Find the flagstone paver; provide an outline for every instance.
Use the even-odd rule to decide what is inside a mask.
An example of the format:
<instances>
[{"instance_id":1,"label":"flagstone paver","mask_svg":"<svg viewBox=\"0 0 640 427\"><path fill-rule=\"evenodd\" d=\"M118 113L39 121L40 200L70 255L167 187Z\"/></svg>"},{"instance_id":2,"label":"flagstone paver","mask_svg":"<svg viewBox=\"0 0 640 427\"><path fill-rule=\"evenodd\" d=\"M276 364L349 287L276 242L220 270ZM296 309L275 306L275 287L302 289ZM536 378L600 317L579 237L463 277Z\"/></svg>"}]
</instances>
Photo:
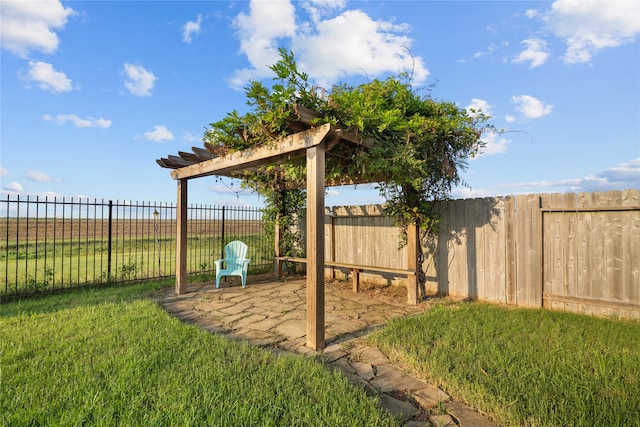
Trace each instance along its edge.
<instances>
[{"instance_id":1,"label":"flagstone paver","mask_svg":"<svg viewBox=\"0 0 640 427\"><path fill-rule=\"evenodd\" d=\"M218 289L210 283L189 284L187 293L179 296L170 290L162 300L162 306L182 321L195 324L205 330L269 349L275 352L289 352L321 356L329 366L340 371L349 381L362 387L372 396L377 396L380 404L409 427L435 426L482 427L493 427L486 417L459 402L453 401L443 391L408 374L396 366L377 347L370 347L360 338L392 318L411 315L425 310L424 306L409 306L402 302L391 302L387 300L353 293L350 288L327 284L325 288L325 335L326 348L322 351L314 351L306 346L306 284L304 280L249 282L246 288L231 278ZM430 411L442 403L448 414L434 414Z\"/></svg>"}]
</instances>

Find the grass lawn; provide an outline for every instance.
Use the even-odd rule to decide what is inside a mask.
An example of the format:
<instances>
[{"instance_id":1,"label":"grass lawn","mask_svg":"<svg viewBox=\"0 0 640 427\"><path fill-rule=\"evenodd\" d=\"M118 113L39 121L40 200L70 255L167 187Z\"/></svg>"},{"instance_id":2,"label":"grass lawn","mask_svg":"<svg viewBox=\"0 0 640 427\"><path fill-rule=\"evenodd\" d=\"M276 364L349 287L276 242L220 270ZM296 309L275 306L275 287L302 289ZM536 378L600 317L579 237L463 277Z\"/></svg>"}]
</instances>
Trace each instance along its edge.
<instances>
[{"instance_id":1,"label":"grass lawn","mask_svg":"<svg viewBox=\"0 0 640 427\"><path fill-rule=\"evenodd\" d=\"M484 412L502 426L640 426L640 323L588 317L571 313L534 309L514 309L479 303L441 303L431 310L415 317L395 320L371 336L371 341L418 375L437 384L453 396Z\"/></svg>"},{"instance_id":2,"label":"grass lawn","mask_svg":"<svg viewBox=\"0 0 640 427\"><path fill-rule=\"evenodd\" d=\"M279 355L216 335L182 323L165 312L148 296L155 290L170 283L147 283L117 288L89 289L2 304L0 310L0 425L109 425L306 426L390 426L399 424L361 389L350 385L342 376L310 356Z\"/></svg>"}]
</instances>

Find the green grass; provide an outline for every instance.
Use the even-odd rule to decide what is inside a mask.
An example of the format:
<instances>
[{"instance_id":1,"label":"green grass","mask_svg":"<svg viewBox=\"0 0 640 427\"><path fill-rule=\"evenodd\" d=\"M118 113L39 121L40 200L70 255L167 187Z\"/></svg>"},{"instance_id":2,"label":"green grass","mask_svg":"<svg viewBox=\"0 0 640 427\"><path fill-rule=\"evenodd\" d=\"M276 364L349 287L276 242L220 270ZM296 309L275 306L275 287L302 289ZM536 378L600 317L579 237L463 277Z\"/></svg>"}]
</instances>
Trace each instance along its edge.
<instances>
[{"instance_id":1,"label":"green grass","mask_svg":"<svg viewBox=\"0 0 640 427\"><path fill-rule=\"evenodd\" d=\"M640 322L595 318L569 313L535 309L513 309L478 303L454 304L437 304L435 308L416 317L392 321L369 338L373 343L419 375L439 385L455 397L486 413L501 425L516 426L640 426Z\"/></svg>"},{"instance_id":2,"label":"green grass","mask_svg":"<svg viewBox=\"0 0 640 427\"><path fill-rule=\"evenodd\" d=\"M213 334L183 323L168 315L148 295L169 282L98 289L89 289L3 304L0 310L0 425L125 425L296 426L399 425L390 415L378 408L374 400L316 359L303 356L279 355Z\"/></svg>"}]
</instances>

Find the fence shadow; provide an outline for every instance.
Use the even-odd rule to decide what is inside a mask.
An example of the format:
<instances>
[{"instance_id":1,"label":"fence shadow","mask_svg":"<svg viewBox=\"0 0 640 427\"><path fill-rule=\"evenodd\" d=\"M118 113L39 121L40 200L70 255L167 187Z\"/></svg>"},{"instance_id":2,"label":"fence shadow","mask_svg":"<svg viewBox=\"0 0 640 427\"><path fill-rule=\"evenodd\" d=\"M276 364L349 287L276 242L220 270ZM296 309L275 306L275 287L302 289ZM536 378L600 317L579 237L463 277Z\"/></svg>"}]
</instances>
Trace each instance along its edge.
<instances>
[{"instance_id":1,"label":"fence shadow","mask_svg":"<svg viewBox=\"0 0 640 427\"><path fill-rule=\"evenodd\" d=\"M478 266L485 264L478 261L495 255L498 245L496 238L505 231L500 227L505 211L505 197L490 197L479 199L455 200L442 203L439 207L440 218L437 231L423 241L423 249L430 258L424 266L428 287L436 288L439 295L463 295L476 300L479 296L479 277L484 271L478 272Z\"/></svg>"}]
</instances>

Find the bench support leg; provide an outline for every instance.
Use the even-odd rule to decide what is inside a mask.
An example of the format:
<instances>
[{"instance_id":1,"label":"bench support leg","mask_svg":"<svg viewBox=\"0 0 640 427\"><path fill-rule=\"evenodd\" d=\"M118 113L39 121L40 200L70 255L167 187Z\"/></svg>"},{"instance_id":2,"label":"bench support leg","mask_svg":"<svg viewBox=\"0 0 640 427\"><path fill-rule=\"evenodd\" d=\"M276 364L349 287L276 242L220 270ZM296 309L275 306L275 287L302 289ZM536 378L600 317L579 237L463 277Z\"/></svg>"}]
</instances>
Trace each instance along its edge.
<instances>
[{"instance_id":1,"label":"bench support leg","mask_svg":"<svg viewBox=\"0 0 640 427\"><path fill-rule=\"evenodd\" d=\"M360 284L360 272L363 270L357 269L351 269L352 279L353 292L357 293L359 292Z\"/></svg>"}]
</instances>

